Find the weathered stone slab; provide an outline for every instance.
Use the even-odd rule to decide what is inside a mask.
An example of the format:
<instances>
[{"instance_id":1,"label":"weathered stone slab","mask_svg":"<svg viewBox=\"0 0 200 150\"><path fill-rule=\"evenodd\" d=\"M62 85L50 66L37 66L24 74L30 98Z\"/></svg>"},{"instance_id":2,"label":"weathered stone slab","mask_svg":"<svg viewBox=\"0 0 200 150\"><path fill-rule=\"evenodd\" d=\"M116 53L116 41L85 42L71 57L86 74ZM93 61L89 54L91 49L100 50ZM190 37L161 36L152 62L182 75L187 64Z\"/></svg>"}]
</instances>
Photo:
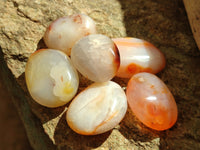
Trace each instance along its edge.
<instances>
[{"instance_id":1,"label":"weathered stone slab","mask_svg":"<svg viewBox=\"0 0 200 150\"><path fill-rule=\"evenodd\" d=\"M13 96L13 100L25 125L30 142L34 149L117 149L196 149L200 149L200 98L200 70L199 66L200 60L200 53L197 48L192 35L183 4L181 0L167 0L163 1L153 0L130 0L126 1L120 0L98 1L88 0L84 1L74 0L36 0L32 1L20 0L2 0L0 3L0 44L2 48L1 59L1 73L4 75L5 83ZM127 114L122 122L116 128L109 132L100 135L92 136L86 136L78 135L69 128L65 120L65 114L68 104L62 107L51 109L43 107L34 102L27 91L24 78L24 68L29 55L37 49L46 47L42 39L46 28L52 21L61 16L73 14L79 12L87 14L94 19L97 25L98 32L106 35L110 37L117 37L130 36L144 39L152 43L156 46L165 54L167 61L167 66L158 76L166 83L174 95L178 106L179 114L178 120L174 127L166 131L160 132L154 131L146 127L136 119L129 109ZM82 76L79 91L85 88L90 82ZM127 80L116 78L113 80L126 87Z\"/></svg>"}]
</instances>

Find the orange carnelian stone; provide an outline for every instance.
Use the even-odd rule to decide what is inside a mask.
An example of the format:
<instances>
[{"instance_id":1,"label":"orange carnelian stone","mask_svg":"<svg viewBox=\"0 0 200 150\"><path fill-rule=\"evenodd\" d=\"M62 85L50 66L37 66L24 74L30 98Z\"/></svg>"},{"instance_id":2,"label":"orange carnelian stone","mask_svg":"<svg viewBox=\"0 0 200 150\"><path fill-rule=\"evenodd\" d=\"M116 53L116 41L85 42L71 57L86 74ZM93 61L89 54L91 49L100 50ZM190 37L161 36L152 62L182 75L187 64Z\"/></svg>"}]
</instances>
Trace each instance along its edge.
<instances>
[{"instance_id":1,"label":"orange carnelian stone","mask_svg":"<svg viewBox=\"0 0 200 150\"><path fill-rule=\"evenodd\" d=\"M117 47L119 51L120 57L120 66L116 75L116 76L124 78L129 78L133 75L140 72L147 72L155 74L159 72L165 67L165 62L166 64L165 58L162 52L149 42L140 39L134 38L114 38L113 40Z\"/></svg>"},{"instance_id":2,"label":"orange carnelian stone","mask_svg":"<svg viewBox=\"0 0 200 150\"><path fill-rule=\"evenodd\" d=\"M164 130L168 129L174 125L177 119L178 114L177 113L177 106L173 96L163 81L162 81L156 76L152 74L148 73L140 73L133 75L131 79L129 80L126 93L127 94L127 98L129 105L133 112L140 121L147 126L153 129L158 130Z\"/></svg>"}]
</instances>

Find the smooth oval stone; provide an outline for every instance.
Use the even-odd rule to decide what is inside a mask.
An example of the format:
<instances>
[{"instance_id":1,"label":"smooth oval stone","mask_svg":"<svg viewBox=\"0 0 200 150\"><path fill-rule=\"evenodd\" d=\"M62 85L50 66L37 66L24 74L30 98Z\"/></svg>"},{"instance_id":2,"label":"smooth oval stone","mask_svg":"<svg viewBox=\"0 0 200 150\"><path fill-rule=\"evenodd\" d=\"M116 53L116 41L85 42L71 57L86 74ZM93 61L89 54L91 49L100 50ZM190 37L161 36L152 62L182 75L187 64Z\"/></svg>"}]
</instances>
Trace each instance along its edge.
<instances>
[{"instance_id":1,"label":"smooth oval stone","mask_svg":"<svg viewBox=\"0 0 200 150\"><path fill-rule=\"evenodd\" d=\"M55 50L51 49L42 49L44 50L39 50L34 53L30 56L26 65L25 74L26 81L29 92L33 99L40 104L47 107L57 107L65 104L71 100L73 98L77 91L79 83L79 80L78 75L70 60L66 54L60 51Z\"/></svg>"},{"instance_id":2,"label":"smooth oval stone","mask_svg":"<svg viewBox=\"0 0 200 150\"><path fill-rule=\"evenodd\" d=\"M161 80L156 76L152 74L148 73L139 73L134 75L133 75L131 79L129 80L126 93L128 102L131 109L137 118L144 124L150 128L157 130L164 130L168 129L174 125L177 119L178 114L177 110L177 106L173 96L167 87L162 80Z\"/></svg>"},{"instance_id":3,"label":"smooth oval stone","mask_svg":"<svg viewBox=\"0 0 200 150\"><path fill-rule=\"evenodd\" d=\"M159 72L165 67L165 62L166 64L165 58L162 52L150 43L146 41L140 39L134 38L114 38L113 40L116 45L118 48L120 55L120 67L117 73L117 76L120 77L125 78L129 78L133 75L140 72L147 72L155 74Z\"/></svg>"},{"instance_id":4,"label":"smooth oval stone","mask_svg":"<svg viewBox=\"0 0 200 150\"><path fill-rule=\"evenodd\" d=\"M60 50L64 52L68 55L70 55L71 51L71 49L76 42L83 37L88 35L91 34L95 34L96 32L96 27L95 23L89 16L82 14L74 14L74 15L63 17L58 19L51 23L49 27L48 27L44 36L44 40L46 44L49 48L56 49Z\"/></svg>"},{"instance_id":5,"label":"smooth oval stone","mask_svg":"<svg viewBox=\"0 0 200 150\"><path fill-rule=\"evenodd\" d=\"M82 75L91 80L95 82L103 82L108 81L113 78L116 74L120 63L118 50L115 45L113 41L111 39L104 35L98 34L95 34L84 37L76 43L72 49L71 54L71 58L73 63L76 68Z\"/></svg>"},{"instance_id":6,"label":"smooth oval stone","mask_svg":"<svg viewBox=\"0 0 200 150\"><path fill-rule=\"evenodd\" d=\"M106 82L100 83L94 83L88 87L77 96L74 99L71 103L68 109L66 119L70 128L76 132L80 134L87 135L93 135L103 133L110 130L116 126L123 118L124 117L127 110L127 101L125 93L122 89L117 83L110 81Z\"/></svg>"}]
</instances>

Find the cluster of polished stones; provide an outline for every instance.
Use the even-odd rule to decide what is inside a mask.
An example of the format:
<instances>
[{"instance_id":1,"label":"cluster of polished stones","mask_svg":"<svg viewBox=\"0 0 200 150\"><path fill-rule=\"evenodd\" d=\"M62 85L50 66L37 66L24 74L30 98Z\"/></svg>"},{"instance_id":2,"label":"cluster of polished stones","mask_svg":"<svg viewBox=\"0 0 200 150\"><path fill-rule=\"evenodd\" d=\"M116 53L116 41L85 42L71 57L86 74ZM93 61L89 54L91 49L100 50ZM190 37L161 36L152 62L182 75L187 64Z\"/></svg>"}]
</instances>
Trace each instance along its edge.
<instances>
[{"instance_id":1,"label":"cluster of polished stones","mask_svg":"<svg viewBox=\"0 0 200 150\"><path fill-rule=\"evenodd\" d=\"M131 109L138 119L150 128L157 130L165 130L173 126L177 119L177 107L174 99L171 93L167 87L155 74L162 70L165 66L165 58L161 51L148 42L137 38L117 38L111 39L103 34L97 34L95 23L89 16L82 14L76 14L69 16L60 18L50 24L44 36L44 41L49 49L44 49L38 50L30 56L26 66L25 74L27 86L31 96L35 101L44 106L52 108L64 105L72 100L67 111L66 120L71 129L80 134L87 135L93 135L103 133L115 127L122 120L126 113L127 109L127 100ZM77 70L86 78L94 82L84 90L75 96L79 87L79 76ZM119 84L110 80L115 76L126 78L130 78L127 87L126 94Z\"/></svg>"}]
</instances>

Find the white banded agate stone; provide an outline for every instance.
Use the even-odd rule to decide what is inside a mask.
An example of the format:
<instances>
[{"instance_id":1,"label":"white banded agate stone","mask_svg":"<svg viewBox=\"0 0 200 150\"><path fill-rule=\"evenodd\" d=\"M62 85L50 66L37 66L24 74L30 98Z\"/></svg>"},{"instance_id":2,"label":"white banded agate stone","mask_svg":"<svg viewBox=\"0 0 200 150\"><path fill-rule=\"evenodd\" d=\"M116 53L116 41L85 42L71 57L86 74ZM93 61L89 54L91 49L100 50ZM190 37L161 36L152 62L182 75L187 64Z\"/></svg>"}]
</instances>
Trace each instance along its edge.
<instances>
[{"instance_id":1,"label":"white banded agate stone","mask_svg":"<svg viewBox=\"0 0 200 150\"><path fill-rule=\"evenodd\" d=\"M127 110L127 101L125 93L120 86L116 83L112 81L106 81L108 82L98 83L94 83L88 87L78 95L74 98L69 107L67 112L66 119L70 128L76 132L76 133L84 135L94 135L103 133L110 130L116 126L123 118L124 117Z\"/></svg>"},{"instance_id":2,"label":"white banded agate stone","mask_svg":"<svg viewBox=\"0 0 200 150\"><path fill-rule=\"evenodd\" d=\"M172 127L175 123L177 119L178 114L177 107L175 100L173 96L164 82L155 75L154 74L146 73L138 73L134 75L133 75L131 79L129 80L126 92L128 102L131 109L137 118L144 124L150 128L154 129L159 131L168 129Z\"/></svg>"},{"instance_id":3,"label":"white banded agate stone","mask_svg":"<svg viewBox=\"0 0 200 150\"><path fill-rule=\"evenodd\" d=\"M71 49L76 42L83 37L88 35L91 34L95 34L96 32L96 27L95 23L89 16L82 14L74 14L74 15L63 17L56 20L50 24L45 33L44 38L43 38L48 48L50 48L60 50L64 52L68 55L70 55L71 51Z\"/></svg>"},{"instance_id":4,"label":"white banded agate stone","mask_svg":"<svg viewBox=\"0 0 200 150\"><path fill-rule=\"evenodd\" d=\"M119 53L114 43L111 39L104 35L98 34L95 34L84 37L76 43L72 49L71 54L71 58L73 63L76 68L82 75L91 80L95 82L103 82L108 81L113 78L116 74L119 67L120 62L119 57Z\"/></svg>"},{"instance_id":5,"label":"white banded agate stone","mask_svg":"<svg viewBox=\"0 0 200 150\"><path fill-rule=\"evenodd\" d=\"M166 61L164 56L162 52L150 43L146 41L140 39L134 38L116 38L112 39L116 45L119 51L120 55L120 66L116 76L124 78L129 78L133 75L140 72L147 72L155 74L161 71L165 66Z\"/></svg>"},{"instance_id":6,"label":"white banded agate stone","mask_svg":"<svg viewBox=\"0 0 200 150\"><path fill-rule=\"evenodd\" d=\"M35 101L40 104L47 107L56 107L61 106L65 104L71 100L73 98L77 91L79 83L79 80L78 75L70 60L66 54L60 51L55 50L51 49L43 49L37 51L30 56L26 65L25 72L26 83L30 94Z\"/></svg>"}]
</instances>

